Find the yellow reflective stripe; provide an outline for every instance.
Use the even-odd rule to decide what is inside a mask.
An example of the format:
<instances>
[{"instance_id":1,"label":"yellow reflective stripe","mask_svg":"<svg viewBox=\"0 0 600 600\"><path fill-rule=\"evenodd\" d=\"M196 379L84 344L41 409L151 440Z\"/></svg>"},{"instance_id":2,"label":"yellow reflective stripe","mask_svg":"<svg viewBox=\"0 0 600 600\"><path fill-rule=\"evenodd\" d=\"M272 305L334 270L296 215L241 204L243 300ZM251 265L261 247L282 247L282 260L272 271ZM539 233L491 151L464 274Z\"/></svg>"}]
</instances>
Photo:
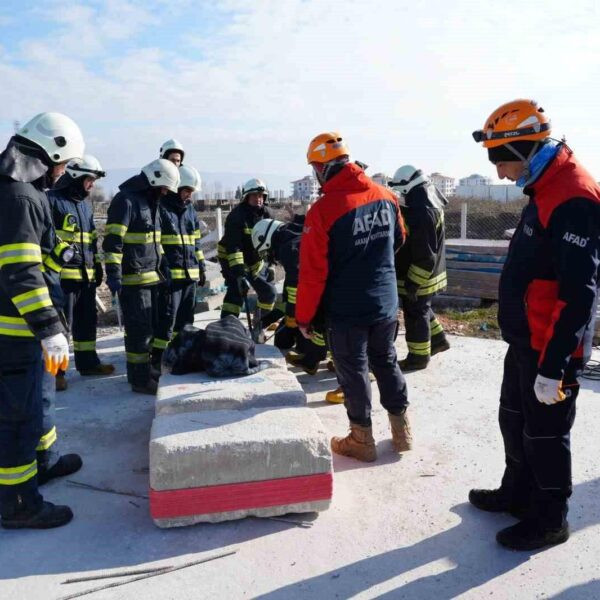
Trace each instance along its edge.
<instances>
[{"instance_id":1,"label":"yellow reflective stripe","mask_svg":"<svg viewBox=\"0 0 600 600\"><path fill-rule=\"evenodd\" d=\"M128 232L123 236L124 243L129 244L147 244L157 242L161 242L161 231L152 231L150 232L140 233Z\"/></svg>"},{"instance_id":2,"label":"yellow reflective stripe","mask_svg":"<svg viewBox=\"0 0 600 600\"><path fill-rule=\"evenodd\" d=\"M263 261L262 260L252 265L249 269L253 276L254 276L258 273L263 269L264 265Z\"/></svg>"},{"instance_id":3,"label":"yellow reflective stripe","mask_svg":"<svg viewBox=\"0 0 600 600\"><path fill-rule=\"evenodd\" d=\"M195 229L193 234L194 238L198 240L201 239L201 231L199 229Z\"/></svg>"},{"instance_id":4,"label":"yellow reflective stripe","mask_svg":"<svg viewBox=\"0 0 600 600\"><path fill-rule=\"evenodd\" d=\"M46 286L34 289L16 296L12 297L12 301L21 315L52 305L48 289Z\"/></svg>"},{"instance_id":5,"label":"yellow reflective stripe","mask_svg":"<svg viewBox=\"0 0 600 600\"><path fill-rule=\"evenodd\" d=\"M274 307L274 303L265 303L258 301L257 303L257 307L263 310L271 311Z\"/></svg>"},{"instance_id":6,"label":"yellow reflective stripe","mask_svg":"<svg viewBox=\"0 0 600 600\"><path fill-rule=\"evenodd\" d=\"M239 315L241 310L241 306L231 303L223 303L222 307L222 311L231 313L235 315Z\"/></svg>"},{"instance_id":7,"label":"yellow reflective stripe","mask_svg":"<svg viewBox=\"0 0 600 600\"><path fill-rule=\"evenodd\" d=\"M168 346L169 340L162 339L158 338L154 338L152 343L152 347L158 349L164 349Z\"/></svg>"},{"instance_id":8,"label":"yellow reflective stripe","mask_svg":"<svg viewBox=\"0 0 600 600\"><path fill-rule=\"evenodd\" d=\"M153 283L158 282L161 280L158 274L154 271L150 272L137 274L129 274L123 275L122 281L123 285L139 285Z\"/></svg>"},{"instance_id":9,"label":"yellow reflective stripe","mask_svg":"<svg viewBox=\"0 0 600 600\"><path fill-rule=\"evenodd\" d=\"M108 223L106 226L106 234L112 234L117 236L122 237L126 234L127 230L127 226L122 224L114 223Z\"/></svg>"},{"instance_id":10,"label":"yellow reflective stripe","mask_svg":"<svg viewBox=\"0 0 600 600\"><path fill-rule=\"evenodd\" d=\"M87 232L77 232L62 230L57 230L56 233L61 240L65 242L81 242L89 244L95 239L98 237L91 233Z\"/></svg>"},{"instance_id":11,"label":"yellow reflective stripe","mask_svg":"<svg viewBox=\"0 0 600 600\"><path fill-rule=\"evenodd\" d=\"M252 231L252 228L244 227L243 232L244 233L250 235L251 235Z\"/></svg>"},{"instance_id":12,"label":"yellow reflective stripe","mask_svg":"<svg viewBox=\"0 0 600 600\"><path fill-rule=\"evenodd\" d=\"M417 295L419 296L432 294L443 289L447 286L447 276L446 272L444 272L432 279L426 285L422 287L417 291Z\"/></svg>"},{"instance_id":13,"label":"yellow reflective stripe","mask_svg":"<svg viewBox=\"0 0 600 600\"><path fill-rule=\"evenodd\" d=\"M38 244L28 243L15 243L0 246L0 267L9 264L21 263L25 262L42 263L42 255L40 246Z\"/></svg>"},{"instance_id":14,"label":"yellow reflective stripe","mask_svg":"<svg viewBox=\"0 0 600 600\"><path fill-rule=\"evenodd\" d=\"M89 341L74 341L73 343L74 351L96 351L96 340L91 340Z\"/></svg>"},{"instance_id":15,"label":"yellow reflective stripe","mask_svg":"<svg viewBox=\"0 0 600 600\"><path fill-rule=\"evenodd\" d=\"M434 336L439 334L443 332L444 331L442 326L440 322L436 318L431 321L430 322L430 327L431 335Z\"/></svg>"},{"instance_id":16,"label":"yellow reflective stripe","mask_svg":"<svg viewBox=\"0 0 600 600\"><path fill-rule=\"evenodd\" d=\"M108 264L118 264L120 265L122 261L123 255L124 254L120 253L105 252L104 257L105 263Z\"/></svg>"},{"instance_id":17,"label":"yellow reflective stripe","mask_svg":"<svg viewBox=\"0 0 600 600\"><path fill-rule=\"evenodd\" d=\"M83 267L79 268L63 268L61 272L61 279L70 280L83 280ZM93 280L95 277L95 270L92 268L86 267L87 276L89 280Z\"/></svg>"},{"instance_id":18,"label":"yellow reflective stripe","mask_svg":"<svg viewBox=\"0 0 600 600\"><path fill-rule=\"evenodd\" d=\"M136 353L126 352L126 359L128 363L135 364L145 364L149 362L149 353Z\"/></svg>"},{"instance_id":19,"label":"yellow reflective stripe","mask_svg":"<svg viewBox=\"0 0 600 600\"><path fill-rule=\"evenodd\" d=\"M62 271L62 265L61 265L55 261L53 257L50 255L43 255L43 266L48 268L58 273Z\"/></svg>"},{"instance_id":20,"label":"yellow reflective stripe","mask_svg":"<svg viewBox=\"0 0 600 600\"><path fill-rule=\"evenodd\" d=\"M427 284L431 276L432 271L427 271L411 263L407 273L407 277L416 283L420 285Z\"/></svg>"},{"instance_id":21,"label":"yellow reflective stripe","mask_svg":"<svg viewBox=\"0 0 600 600\"><path fill-rule=\"evenodd\" d=\"M411 342L407 341L407 344L409 352L416 355L425 356L429 355L431 352L431 341L425 342Z\"/></svg>"},{"instance_id":22,"label":"yellow reflective stripe","mask_svg":"<svg viewBox=\"0 0 600 600\"><path fill-rule=\"evenodd\" d=\"M244 260L243 253L241 252L236 252L228 255L227 254L227 259L230 267L236 266L237 265L242 265L244 264Z\"/></svg>"},{"instance_id":23,"label":"yellow reflective stripe","mask_svg":"<svg viewBox=\"0 0 600 600\"><path fill-rule=\"evenodd\" d=\"M187 279L189 274L189 278L194 279L199 279L199 268L190 268L186 274L185 269L170 269L172 279L175 280Z\"/></svg>"},{"instance_id":24,"label":"yellow reflective stripe","mask_svg":"<svg viewBox=\"0 0 600 600\"><path fill-rule=\"evenodd\" d=\"M195 245L195 239L193 235L188 235L185 234L181 235L161 235L161 243L164 245Z\"/></svg>"},{"instance_id":25,"label":"yellow reflective stripe","mask_svg":"<svg viewBox=\"0 0 600 600\"><path fill-rule=\"evenodd\" d=\"M297 291L297 287L286 286L287 301L292 304L296 304Z\"/></svg>"},{"instance_id":26,"label":"yellow reflective stripe","mask_svg":"<svg viewBox=\"0 0 600 600\"><path fill-rule=\"evenodd\" d=\"M6 467L0 467L0 485L15 485L26 482L37 474L37 459L26 465L4 468Z\"/></svg>"},{"instance_id":27,"label":"yellow reflective stripe","mask_svg":"<svg viewBox=\"0 0 600 600\"><path fill-rule=\"evenodd\" d=\"M202 250L196 250L195 253L196 259L199 261L204 261L205 259L204 254Z\"/></svg>"},{"instance_id":28,"label":"yellow reflective stripe","mask_svg":"<svg viewBox=\"0 0 600 600\"><path fill-rule=\"evenodd\" d=\"M217 254L219 259L226 259L227 257L227 252L225 248L220 244L218 244L217 247Z\"/></svg>"},{"instance_id":29,"label":"yellow reflective stripe","mask_svg":"<svg viewBox=\"0 0 600 600\"><path fill-rule=\"evenodd\" d=\"M50 431L41 437L37 447L36 446L36 451L44 451L51 447L55 443L57 439L57 433L55 425Z\"/></svg>"},{"instance_id":30,"label":"yellow reflective stripe","mask_svg":"<svg viewBox=\"0 0 600 600\"><path fill-rule=\"evenodd\" d=\"M29 337L33 338L34 336L25 320L19 317L0 316L0 334L5 335L19 337Z\"/></svg>"},{"instance_id":31,"label":"yellow reflective stripe","mask_svg":"<svg viewBox=\"0 0 600 600\"><path fill-rule=\"evenodd\" d=\"M323 347L325 346L325 340L323 335L313 332L311 340L314 344L318 346Z\"/></svg>"}]
</instances>

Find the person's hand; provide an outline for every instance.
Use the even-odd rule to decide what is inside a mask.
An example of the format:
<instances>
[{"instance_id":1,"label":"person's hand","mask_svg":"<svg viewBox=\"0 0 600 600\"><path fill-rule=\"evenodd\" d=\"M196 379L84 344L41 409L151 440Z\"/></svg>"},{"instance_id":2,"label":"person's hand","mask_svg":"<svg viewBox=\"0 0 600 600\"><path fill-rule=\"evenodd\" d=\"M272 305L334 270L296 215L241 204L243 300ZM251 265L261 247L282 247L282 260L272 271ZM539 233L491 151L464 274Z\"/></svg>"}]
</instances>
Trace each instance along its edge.
<instances>
[{"instance_id":1,"label":"person's hand","mask_svg":"<svg viewBox=\"0 0 600 600\"><path fill-rule=\"evenodd\" d=\"M106 281L108 287L113 295L117 294L121 291L122 287L122 282L121 278L110 274L108 274Z\"/></svg>"},{"instance_id":2,"label":"person's hand","mask_svg":"<svg viewBox=\"0 0 600 600\"><path fill-rule=\"evenodd\" d=\"M300 331L304 338L308 339L312 339L312 329L310 325L298 325L298 327Z\"/></svg>"},{"instance_id":3,"label":"person's hand","mask_svg":"<svg viewBox=\"0 0 600 600\"><path fill-rule=\"evenodd\" d=\"M69 363L69 348L67 339L64 334L60 333L41 340L45 364L45 370L55 377L59 370L66 371Z\"/></svg>"},{"instance_id":4,"label":"person's hand","mask_svg":"<svg viewBox=\"0 0 600 600\"><path fill-rule=\"evenodd\" d=\"M238 276L236 279L236 284L241 295L244 296L246 295L250 288L245 276Z\"/></svg>"},{"instance_id":5,"label":"person's hand","mask_svg":"<svg viewBox=\"0 0 600 600\"><path fill-rule=\"evenodd\" d=\"M103 280L103 271L102 264L100 263L96 263L95 266L95 283L96 287L100 286Z\"/></svg>"},{"instance_id":6,"label":"person's hand","mask_svg":"<svg viewBox=\"0 0 600 600\"><path fill-rule=\"evenodd\" d=\"M539 402L548 405L552 405L565 400L566 396L562 389L562 381L558 380L550 379L538 374L535 381L534 390L537 398Z\"/></svg>"},{"instance_id":7,"label":"person's hand","mask_svg":"<svg viewBox=\"0 0 600 600\"><path fill-rule=\"evenodd\" d=\"M197 282L199 287L203 287L206 283L207 279L206 278L206 274L204 270L200 270L200 272L199 277Z\"/></svg>"}]
</instances>

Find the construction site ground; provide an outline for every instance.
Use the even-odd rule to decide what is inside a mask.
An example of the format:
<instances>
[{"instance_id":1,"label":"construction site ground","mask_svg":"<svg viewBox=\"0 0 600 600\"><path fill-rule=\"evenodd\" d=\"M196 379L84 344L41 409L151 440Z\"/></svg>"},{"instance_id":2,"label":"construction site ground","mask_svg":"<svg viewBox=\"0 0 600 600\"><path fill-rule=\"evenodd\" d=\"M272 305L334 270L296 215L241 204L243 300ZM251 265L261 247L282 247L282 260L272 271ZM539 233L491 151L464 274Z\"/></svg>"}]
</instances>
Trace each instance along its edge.
<instances>
[{"instance_id":1,"label":"construction site ground","mask_svg":"<svg viewBox=\"0 0 600 600\"><path fill-rule=\"evenodd\" d=\"M374 386L374 429L379 457L376 463L364 464L334 456L334 494L331 509L318 515L289 515L286 522L258 518L166 530L157 529L150 519L148 508L148 442L154 410L153 397L132 394L126 382L122 335L118 333L102 338L98 345L104 359L117 364L118 372L108 379L82 378L69 370L69 390L57 396L60 449L82 453L85 467L69 480L133 494L121 495L79 487L59 479L42 488L47 500L71 505L76 517L67 527L44 531L0 531L0 598L8 600L55 600L120 580L106 579L63 585L66 579L167 565L178 566L233 549L234 555L84 596L90 600L163 599L180 600L258 598L271 600L349 598L422 599L600 599L600 460L600 384L584 379L572 438L574 487L569 518L573 537L565 544L544 551L520 553L504 550L495 543L495 532L515 522L508 515L480 513L466 502L470 487L496 487L503 469L503 451L497 424L498 394L506 345L502 341L451 336L452 350L434 357L428 370L408 375L415 449L400 457L391 452L387 420ZM344 406L325 404L324 393L336 386L335 376L323 369L314 377L298 372L311 409L315 410L330 434L342 434L348 429ZM218 316L215 312L198 315L204 324ZM397 344L401 355L407 350L401 335Z\"/></svg>"}]
</instances>

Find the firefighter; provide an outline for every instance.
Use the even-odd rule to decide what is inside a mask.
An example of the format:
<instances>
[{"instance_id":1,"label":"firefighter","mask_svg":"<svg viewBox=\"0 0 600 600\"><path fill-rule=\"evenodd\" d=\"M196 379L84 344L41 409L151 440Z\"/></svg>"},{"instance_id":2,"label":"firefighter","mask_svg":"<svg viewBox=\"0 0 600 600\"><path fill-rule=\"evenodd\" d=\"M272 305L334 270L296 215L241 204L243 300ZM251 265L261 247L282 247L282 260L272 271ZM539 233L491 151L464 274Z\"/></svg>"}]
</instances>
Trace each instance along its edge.
<instances>
[{"instance_id":1,"label":"firefighter","mask_svg":"<svg viewBox=\"0 0 600 600\"><path fill-rule=\"evenodd\" d=\"M179 172L173 163L164 159L157 159L142 168L141 172L121 184L109 207L103 247L106 268L107 284L113 294L118 294L123 315L125 330L125 343L127 366L127 378L135 393L156 394L158 373L152 372L150 362L151 343L157 323L158 310L157 297L157 285L169 285L170 274L162 253L159 202L160 198L169 192L177 193L179 182Z\"/></svg>"},{"instance_id":2,"label":"firefighter","mask_svg":"<svg viewBox=\"0 0 600 600\"><path fill-rule=\"evenodd\" d=\"M42 384L44 368L53 375L68 366L69 354L66 328L54 303L61 295L58 277L49 277L51 271L59 270L57 248L48 201L44 191L60 176L69 160L83 156L84 142L80 129L71 119L59 113L41 113L19 129L0 156L0 320L0 521L3 528L50 528L64 525L72 519L72 512L68 506L57 506L43 500L38 490L38 464L36 454L43 432ZM51 476L67 475L70 468L81 466L81 459L77 464L57 464ZM51 432L47 442L54 436Z\"/></svg>"},{"instance_id":3,"label":"firefighter","mask_svg":"<svg viewBox=\"0 0 600 600\"><path fill-rule=\"evenodd\" d=\"M334 359L338 380L344 392L345 404L350 423L350 434L345 438L335 437L331 439L331 451L367 462L376 461L376 448L372 432L370 366L377 380L382 405L388 411L394 448L398 453L411 448L411 436L406 410L408 405L406 383L398 365L394 343L397 333L398 298L394 262L394 251L404 242L404 226L396 198L390 190L374 183L357 163L350 163L348 148L339 133L327 132L317 136L309 144L307 159L322 187L322 194L307 214L300 247L300 267L296 315L297 324L305 338L310 336L311 326L322 301L327 323L327 339Z\"/></svg>"},{"instance_id":4,"label":"firefighter","mask_svg":"<svg viewBox=\"0 0 600 600\"><path fill-rule=\"evenodd\" d=\"M162 145L159 152L159 157L170 161L178 168L182 165L185 153L182 144L174 139L170 139L165 142Z\"/></svg>"},{"instance_id":5,"label":"firefighter","mask_svg":"<svg viewBox=\"0 0 600 600\"><path fill-rule=\"evenodd\" d=\"M257 309L254 316L253 335L255 341L264 342L263 330L267 323L267 315L273 310L276 297L276 289L272 282L268 281L268 268L254 247L251 235L253 226L262 219L272 217L265 205L268 196L266 185L260 179L251 179L243 185L241 202L228 214L225 224L224 234L218 245L218 256L227 289L221 313L221 318L230 315L239 316L250 283L258 295Z\"/></svg>"},{"instance_id":6,"label":"firefighter","mask_svg":"<svg viewBox=\"0 0 600 600\"><path fill-rule=\"evenodd\" d=\"M96 288L102 283L103 273L101 258L97 246L97 234L91 207L85 200L93 189L95 181L105 175L98 160L90 154L68 163L65 173L48 193L51 211L57 235L62 241L70 243L75 249L73 259L60 271L61 285L65 298L65 312L68 324L72 334L76 368L82 376L109 375L114 372L114 365L101 363L96 350L97 311L96 306ZM68 387L64 372L59 372L56 379L56 387L60 392Z\"/></svg>"},{"instance_id":7,"label":"firefighter","mask_svg":"<svg viewBox=\"0 0 600 600\"><path fill-rule=\"evenodd\" d=\"M551 123L543 109L533 100L519 99L500 106L472 136L487 149L489 160L495 165L499 178L514 181L529 198L511 242L499 286L499 325L504 339L509 345L504 364L504 374L500 394L499 423L504 443L506 465L500 488L493 490L474 489L469 494L469 501L480 510L509 513L519 519L518 523L499 532L496 539L501 545L517 550L531 550L564 542L570 537L567 519L568 501L572 491L570 437L579 387L578 378L590 356L596 311L600 246L600 186L578 161L568 146L551 138Z\"/></svg>"},{"instance_id":8,"label":"firefighter","mask_svg":"<svg viewBox=\"0 0 600 600\"><path fill-rule=\"evenodd\" d=\"M389 184L399 195L400 209L405 221L407 230L407 243L396 253L396 267L398 290L402 305L408 350L408 356L399 363L403 372L425 369L433 355L446 350L450 347L443 330L431 307L434 295L446 288L444 207L447 203L446 199L420 170L411 165L404 165L398 169Z\"/></svg>"},{"instance_id":9,"label":"firefighter","mask_svg":"<svg viewBox=\"0 0 600 600\"><path fill-rule=\"evenodd\" d=\"M173 331L178 332L187 324L193 324L197 285L202 286L206 283L204 255L200 247L200 223L192 202L192 194L201 188L201 177L196 169L186 165L179 168L180 180L178 194L168 194L162 197L160 207L161 229L161 240L171 275L171 287L161 286L159 293L158 327L153 341L152 362L155 368L159 368L163 351L172 337Z\"/></svg>"},{"instance_id":10,"label":"firefighter","mask_svg":"<svg viewBox=\"0 0 600 600\"><path fill-rule=\"evenodd\" d=\"M263 219L256 224L252 231L252 240L254 247L259 254L268 256L269 262L281 264L285 271L285 277L283 285L283 299L285 306L285 319L280 324L275 333L274 345L284 352L288 352L286 358L288 363L303 369L307 373L313 376L317 372L320 362L326 358L327 352L322 326L315 329L311 339L306 339L300 334L295 319L300 251L300 243L305 217L301 215L295 215L291 222L285 223L272 219ZM298 354L289 352L296 344L298 350Z\"/></svg>"}]
</instances>

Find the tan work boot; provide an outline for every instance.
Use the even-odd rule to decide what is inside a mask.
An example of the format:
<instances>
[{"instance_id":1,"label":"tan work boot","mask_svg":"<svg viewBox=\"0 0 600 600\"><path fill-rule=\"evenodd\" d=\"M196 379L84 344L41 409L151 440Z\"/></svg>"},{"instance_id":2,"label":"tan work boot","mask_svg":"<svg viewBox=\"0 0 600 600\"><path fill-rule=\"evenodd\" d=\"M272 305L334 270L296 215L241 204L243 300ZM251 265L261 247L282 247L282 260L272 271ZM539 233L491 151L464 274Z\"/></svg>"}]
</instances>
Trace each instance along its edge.
<instances>
[{"instance_id":1,"label":"tan work boot","mask_svg":"<svg viewBox=\"0 0 600 600\"><path fill-rule=\"evenodd\" d=\"M372 432L372 428L350 423L350 434L344 438L334 436L331 440L331 448L334 453L345 456L351 457L363 462L372 462L376 460L377 456L376 449Z\"/></svg>"},{"instance_id":2,"label":"tan work boot","mask_svg":"<svg viewBox=\"0 0 600 600\"><path fill-rule=\"evenodd\" d=\"M412 435L410 425L407 414L395 415L388 413L391 427L392 437L392 444L395 451L399 453L411 450L412 448Z\"/></svg>"},{"instance_id":3,"label":"tan work boot","mask_svg":"<svg viewBox=\"0 0 600 600\"><path fill-rule=\"evenodd\" d=\"M339 387L334 390L327 392L325 399L328 403L336 404L340 404L344 403L345 398L344 393L341 387Z\"/></svg>"}]
</instances>

